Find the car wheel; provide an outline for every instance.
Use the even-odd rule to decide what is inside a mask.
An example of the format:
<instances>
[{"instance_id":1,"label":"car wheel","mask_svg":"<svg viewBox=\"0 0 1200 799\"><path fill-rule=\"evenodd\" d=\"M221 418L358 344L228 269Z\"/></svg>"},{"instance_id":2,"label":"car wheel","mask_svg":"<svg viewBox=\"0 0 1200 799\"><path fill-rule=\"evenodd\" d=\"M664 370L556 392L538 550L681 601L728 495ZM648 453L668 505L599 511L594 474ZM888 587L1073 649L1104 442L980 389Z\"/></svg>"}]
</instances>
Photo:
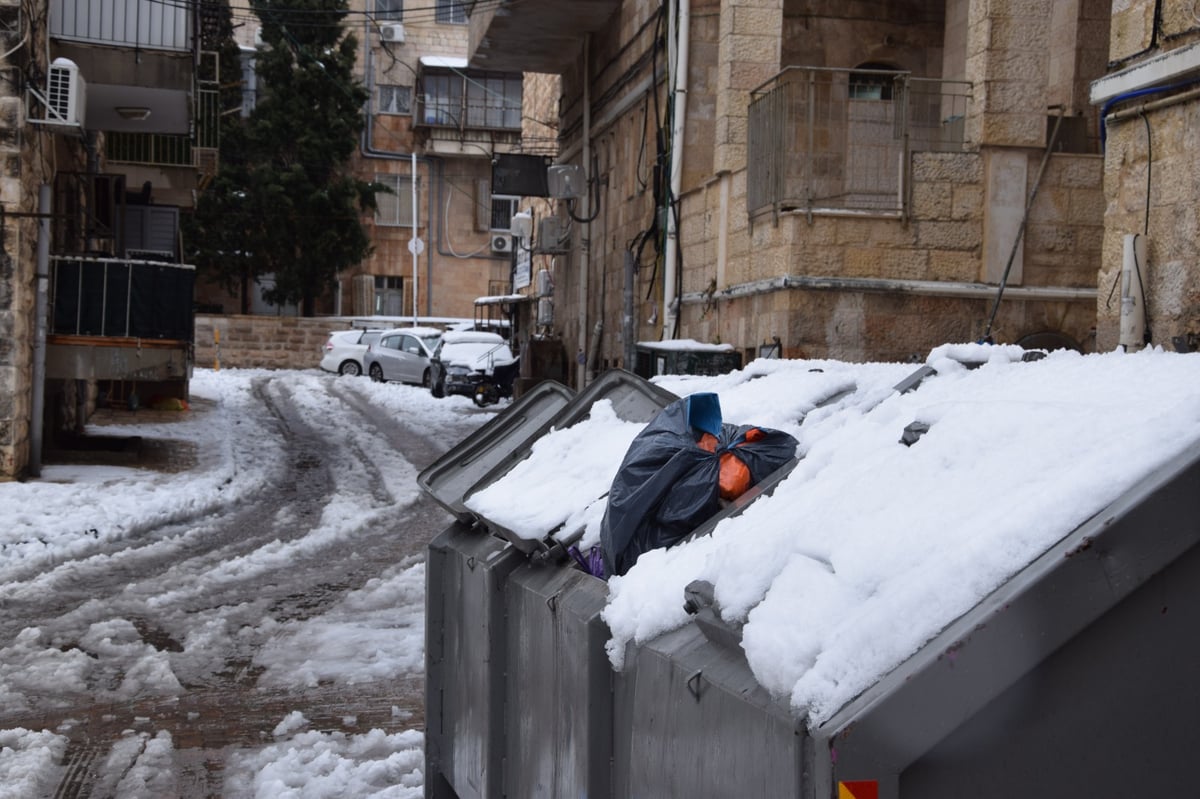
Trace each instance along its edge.
<instances>
[{"instance_id":1,"label":"car wheel","mask_svg":"<svg viewBox=\"0 0 1200 799\"><path fill-rule=\"evenodd\" d=\"M441 381L440 381L431 385L431 392L434 398L443 398L445 395L444 390L444 386Z\"/></svg>"},{"instance_id":2,"label":"car wheel","mask_svg":"<svg viewBox=\"0 0 1200 799\"><path fill-rule=\"evenodd\" d=\"M369 371L369 375L372 380L376 382L384 382L384 375L381 366L377 363L370 365Z\"/></svg>"},{"instance_id":3,"label":"car wheel","mask_svg":"<svg viewBox=\"0 0 1200 799\"><path fill-rule=\"evenodd\" d=\"M359 363L353 360L345 360L339 367L338 371L339 375L357 376L361 375L362 371Z\"/></svg>"},{"instance_id":4,"label":"car wheel","mask_svg":"<svg viewBox=\"0 0 1200 799\"><path fill-rule=\"evenodd\" d=\"M431 378L431 373L429 369L425 369L422 376L421 386L427 388L431 387L432 383Z\"/></svg>"}]
</instances>

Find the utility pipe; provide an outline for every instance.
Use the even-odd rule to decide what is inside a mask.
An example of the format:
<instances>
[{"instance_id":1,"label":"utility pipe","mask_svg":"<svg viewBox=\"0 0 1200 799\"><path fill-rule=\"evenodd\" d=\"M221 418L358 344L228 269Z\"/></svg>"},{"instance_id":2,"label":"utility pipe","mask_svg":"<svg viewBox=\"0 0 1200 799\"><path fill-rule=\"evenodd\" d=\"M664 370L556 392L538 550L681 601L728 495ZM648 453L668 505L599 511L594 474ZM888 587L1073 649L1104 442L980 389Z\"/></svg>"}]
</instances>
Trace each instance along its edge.
<instances>
[{"instance_id":1,"label":"utility pipe","mask_svg":"<svg viewBox=\"0 0 1200 799\"><path fill-rule=\"evenodd\" d=\"M39 186L38 201L38 232L36 266L36 286L34 320L34 333L30 435L30 450L29 472L32 477L41 477L44 418L47 342L49 266L50 240L51 188L47 183Z\"/></svg>"},{"instance_id":2,"label":"utility pipe","mask_svg":"<svg viewBox=\"0 0 1200 799\"><path fill-rule=\"evenodd\" d=\"M418 262L420 250L415 243L419 241L418 234L417 169L417 157L414 151L411 156L411 181L412 233L409 246L412 257L412 300L413 322L414 328L418 323Z\"/></svg>"},{"instance_id":3,"label":"utility pipe","mask_svg":"<svg viewBox=\"0 0 1200 799\"><path fill-rule=\"evenodd\" d=\"M690 0L677 0L676 13L668 15L669 21L668 41L674 56L669 59L673 69L669 187L663 278L663 314L664 324L661 338L666 341L674 337L678 310L676 293L678 246L676 209L682 186L683 141L686 116L688 57L690 30Z\"/></svg>"},{"instance_id":4,"label":"utility pipe","mask_svg":"<svg viewBox=\"0 0 1200 799\"><path fill-rule=\"evenodd\" d=\"M582 219L591 219L590 201L591 193L591 181L596 177L590 174L591 164L590 63L590 46L591 34L586 34L584 40L582 66L583 101L582 158L586 178L585 185L589 187L580 201ZM588 304L589 254L591 239L591 222L586 222L581 233L580 265L578 289L578 346L580 355L584 354L588 339ZM586 356L577 359L577 390L583 390L587 384L587 361Z\"/></svg>"},{"instance_id":5,"label":"utility pipe","mask_svg":"<svg viewBox=\"0 0 1200 799\"><path fill-rule=\"evenodd\" d=\"M1134 117L1138 117L1147 112L1154 111L1200 97L1200 88L1194 88L1179 94L1157 100L1147 102L1116 111L1110 114L1103 120L1102 124L1109 121L1120 121Z\"/></svg>"},{"instance_id":6,"label":"utility pipe","mask_svg":"<svg viewBox=\"0 0 1200 799\"><path fill-rule=\"evenodd\" d=\"M992 299L995 294L995 285L949 281L855 278L831 276L789 275L780 277L740 284L712 293L694 292L683 295L681 301L684 306L744 298L790 289L866 293L886 293L964 299ZM1006 295L1013 299L1032 301L1095 302L1097 295L1096 288L1018 286L1007 288Z\"/></svg>"}]
</instances>

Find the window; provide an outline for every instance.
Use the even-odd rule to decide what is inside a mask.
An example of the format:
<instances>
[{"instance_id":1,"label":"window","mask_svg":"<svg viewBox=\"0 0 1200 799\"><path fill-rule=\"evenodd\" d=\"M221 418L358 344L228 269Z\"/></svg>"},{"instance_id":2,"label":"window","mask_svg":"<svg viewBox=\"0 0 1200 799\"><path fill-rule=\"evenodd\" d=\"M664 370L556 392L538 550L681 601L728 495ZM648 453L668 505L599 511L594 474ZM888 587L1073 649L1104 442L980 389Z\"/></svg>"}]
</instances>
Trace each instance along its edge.
<instances>
[{"instance_id":1,"label":"window","mask_svg":"<svg viewBox=\"0 0 1200 799\"><path fill-rule=\"evenodd\" d=\"M468 24L465 3L461 0L437 0L436 5L436 20L439 23L456 24Z\"/></svg>"},{"instance_id":2,"label":"window","mask_svg":"<svg viewBox=\"0 0 1200 799\"><path fill-rule=\"evenodd\" d=\"M462 107L462 77L451 73L426 73L422 79L424 93L423 102L423 117L425 124L450 127L460 127Z\"/></svg>"},{"instance_id":3,"label":"window","mask_svg":"<svg viewBox=\"0 0 1200 799\"><path fill-rule=\"evenodd\" d=\"M381 84L377 86L377 112L381 114L389 114L406 115L411 114L412 87L406 86Z\"/></svg>"},{"instance_id":4,"label":"window","mask_svg":"<svg viewBox=\"0 0 1200 799\"><path fill-rule=\"evenodd\" d=\"M521 120L523 78L519 75L501 75L487 76L477 75L467 77L467 123L469 127L521 129Z\"/></svg>"},{"instance_id":5,"label":"window","mask_svg":"<svg viewBox=\"0 0 1200 799\"><path fill-rule=\"evenodd\" d=\"M861 65L855 69L864 70L886 70L892 74L879 74L875 72L851 72L849 76L848 93L848 98L852 100L885 100L889 101L893 99L893 88L895 77L895 68L889 65L881 63L870 62Z\"/></svg>"},{"instance_id":6,"label":"window","mask_svg":"<svg viewBox=\"0 0 1200 799\"><path fill-rule=\"evenodd\" d=\"M522 103L523 81L521 74L473 72L461 72L454 70L440 70L435 68L426 70L422 75L422 120L425 125L437 126L520 130L522 123Z\"/></svg>"},{"instance_id":7,"label":"window","mask_svg":"<svg viewBox=\"0 0 1200 799\"><path fill-rule=\"evenodd\" d=\"M403 314L403 278L397 277L375 276L375 314L385 316L399 316Z\"/></svg>"},{"instance_id":8,"label":"window","mask_svg":"<svg viewBox=\"0 0 1200 799\"><path fill-rule=\"evenodd\" d=\"M242 104L240 112L241 118L249 117L256 105L257 85L257 80L255 63L257 50L243 49L240 53L240 61L242 80Z\"/></svg>"},{"instance_id":9,"label":"window","mask_svg":"<svg viewBox=\"0 0 1200 799\"><path fill-rule=\"evenodd\" d=\"M377 174L375 176L375 182L387 187L392 192L377 191L375 195L376 203L375 224L385 226L412 227L412 183L409 175Z\"/></svg>"},{"instance_id":10,"label":"window","mask_svg":"<svg viewBox=\"0 0 1200 799\"><path fill-rule=\"evenodd\" d=\"M493 197L491 193L491 182L487 179L479 179L477 186L476 206L477 208L476 229L482 231L509 231L511 227L512 216L517 210L517 200L510 197Z\"/></svg>"},{"instance_id":11,"label":"window","mask_svg":"<svg viewBox=\"0 0 1200 799\"><path fill-rule=\"evenodd\" d=\"M375 19L378 21L388 20L389 21L398 21L402 19L403 13L403 0L375 0Z\"/></svg>"},{"instance_id":12,"label":"window","mask_svg":"<svg viewBox=\"0 0 1200 799\"><path fill-rule=\"evenodd\" d=\"M512 226L512 218L516 210L517 200L508 198L492 198L491 205L491 215L490 230L509 231Z\"/></svg>"}]
</instances>

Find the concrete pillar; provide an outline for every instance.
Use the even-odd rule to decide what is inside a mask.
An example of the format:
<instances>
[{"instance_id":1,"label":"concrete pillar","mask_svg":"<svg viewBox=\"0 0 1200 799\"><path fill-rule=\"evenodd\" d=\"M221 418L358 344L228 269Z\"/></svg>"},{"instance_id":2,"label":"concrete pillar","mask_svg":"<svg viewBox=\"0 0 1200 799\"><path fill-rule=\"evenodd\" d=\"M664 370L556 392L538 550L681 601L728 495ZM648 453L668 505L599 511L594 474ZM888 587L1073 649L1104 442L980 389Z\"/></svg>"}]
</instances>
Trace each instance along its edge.
<instances>
[{"instance_id":1,"label":"concrete pillar","mask_svg":"<svg viewBox=\"0 0 1200 799\"><path fill-rule=\"evenodd\" d=\"M982 146L992 145L1042 148L1045 143L1047 124L1047 77L1050 59L1050 40L1053 0L971 0L968 12L966 75L973 85L973 100L967 122L967 139Z\"/></svg>"},{"instance_id":2,"label":"concrete pillar","mask_svg":"<svg viewBox=\"0 0 1200 799\"><path fill-rule=\"evenodd\" d=\"M781 34L783 27L783 0L722 0L720 13L715 124L715 139L713 173L743 169L746 163L747 129L747 112L751 90L766 81L780 70Z\"/></svg>"}]
</instances>

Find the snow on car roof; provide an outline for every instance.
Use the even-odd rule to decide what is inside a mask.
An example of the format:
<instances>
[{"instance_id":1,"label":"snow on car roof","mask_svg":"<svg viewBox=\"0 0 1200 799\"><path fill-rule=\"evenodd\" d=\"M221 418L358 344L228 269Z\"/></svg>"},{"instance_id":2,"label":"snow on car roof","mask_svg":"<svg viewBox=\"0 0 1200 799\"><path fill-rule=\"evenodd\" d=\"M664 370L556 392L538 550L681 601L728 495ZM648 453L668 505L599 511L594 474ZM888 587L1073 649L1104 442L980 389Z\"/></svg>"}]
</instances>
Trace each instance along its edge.
<instances>
[{"instance_id":1,"label":"snow on car roof","mask_svg":"<svg viewBox=\"0 0 1200 799\"><path fill-rule=\"evenodd\" d=\"M383 335L396 335L404 333L415 335L421 337L439 336L443 334L442 330L436 328L415 326L413 327L397 328L385 331Z\"/></svg>"},{"instance_id":2,"label":"snow on car roof","mask_svg":"<svg viewBox=\"0 0 1200 799\"><path fill-rule=\"evenodd\" d=\"M446 344L455 343L471 342L501 344L506 342L499 334L481 331L448 331L441 337Z\"/></svg>"}]
</instances>

